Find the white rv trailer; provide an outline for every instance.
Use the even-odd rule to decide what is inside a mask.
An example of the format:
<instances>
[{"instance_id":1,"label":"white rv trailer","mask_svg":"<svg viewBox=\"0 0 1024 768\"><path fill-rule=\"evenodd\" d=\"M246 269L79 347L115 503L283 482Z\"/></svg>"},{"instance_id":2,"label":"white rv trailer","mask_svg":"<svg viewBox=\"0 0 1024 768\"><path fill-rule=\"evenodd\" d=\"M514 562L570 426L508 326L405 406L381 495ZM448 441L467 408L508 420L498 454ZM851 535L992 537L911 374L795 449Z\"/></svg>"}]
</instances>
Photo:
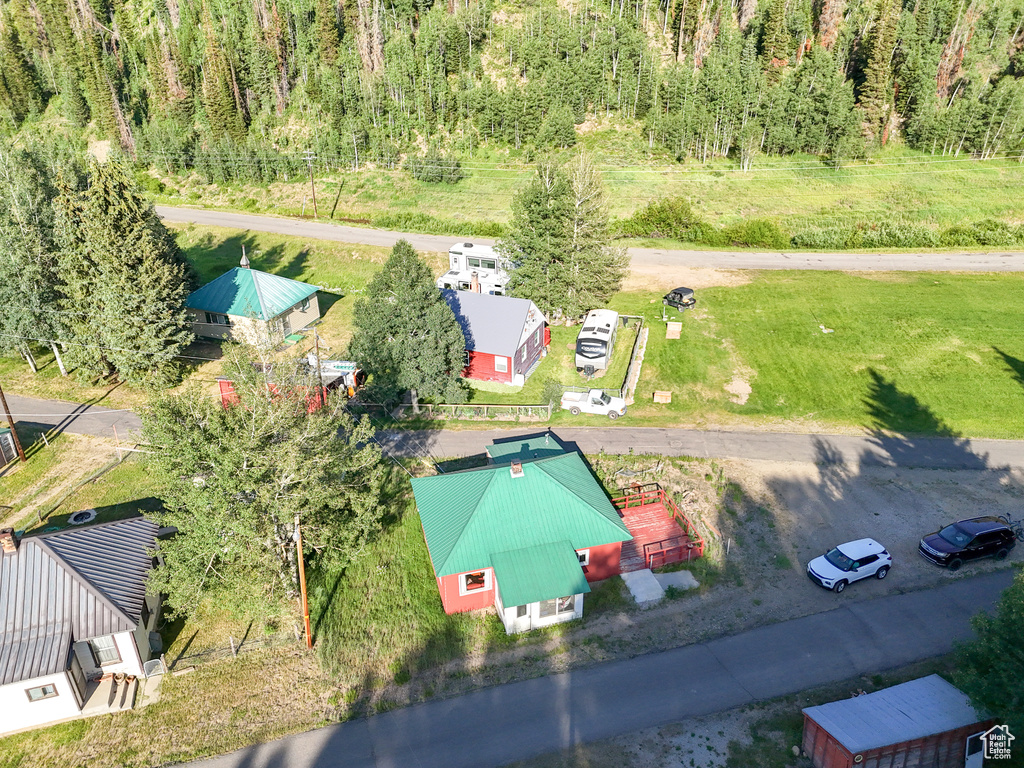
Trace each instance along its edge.
<instances>
[{"instance_id":1,"label":"white rv trailer","mask_svg":"<svg viewBox=\"0 0 1024 768\"><path fill-rule=\"evenodd\" d=\"M437 280L436 285L441 289L467 290L494 295L505 295L505 288L509 280L510 263L495 252L492 246L469 243L457 243L449 248L449 270Z\"/></svg>"},{"instance_id":2,"label":"white rv trailer","mask_svg":"<svg viewBox=\"0 0 1024 768\"><path fill-rule=\"evenodd\" d=\"M593 310L586 315L576 341L575 363L577 371L589 376L598 370L607 369L611 360L619 318L618 313L612 310Z\"/></svg>"}]
</instances>

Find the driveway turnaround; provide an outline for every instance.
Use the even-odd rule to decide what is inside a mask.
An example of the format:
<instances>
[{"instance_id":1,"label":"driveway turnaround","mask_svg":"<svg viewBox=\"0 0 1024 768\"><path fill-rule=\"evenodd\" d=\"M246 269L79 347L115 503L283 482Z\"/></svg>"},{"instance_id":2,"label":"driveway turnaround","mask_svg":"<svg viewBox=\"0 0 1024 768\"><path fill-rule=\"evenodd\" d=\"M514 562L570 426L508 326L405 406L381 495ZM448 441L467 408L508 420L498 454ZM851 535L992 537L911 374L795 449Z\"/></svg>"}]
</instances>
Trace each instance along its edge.
<instances>
[{"instance_id":1,"label":"driveway turnaround","mask_svg":"<svg viewBox=\"0 0 1024 768\"><path fill-rule=\"evenodd\" d=\"M633 266L648 266L741 269L776 269L896 271L1024 271L1024 253L1007 251L976 253L830 253L730 251L700 251L642 248L628 248ZM406 239L418 250L446 252L461 236L440 236L380 230L274 216L232 213L212 210L156 206L156 213L167 222L191 223L385 247L391 247L400 239ZM475 243L493 244L492 239L472 238Z\"/></svg>"},{"instance_id":2,"label":"driveway turnaround","mask_svg":"<svg viewBox=\"0 0 1024 768\"><path fill-rule=\"evenodd\" d=\"M954 642L971 637L970 616L992 606L1013 578L1013 571L1000 572L957 580L943 587L856 603L836 595L837 609L699 644L580 670L481 690L455 698L430 702L278 740L194 764L200 768L485 768L692 717L705 715L859 676L875 673L950 652Z\"/></svg>"}]
</instances>

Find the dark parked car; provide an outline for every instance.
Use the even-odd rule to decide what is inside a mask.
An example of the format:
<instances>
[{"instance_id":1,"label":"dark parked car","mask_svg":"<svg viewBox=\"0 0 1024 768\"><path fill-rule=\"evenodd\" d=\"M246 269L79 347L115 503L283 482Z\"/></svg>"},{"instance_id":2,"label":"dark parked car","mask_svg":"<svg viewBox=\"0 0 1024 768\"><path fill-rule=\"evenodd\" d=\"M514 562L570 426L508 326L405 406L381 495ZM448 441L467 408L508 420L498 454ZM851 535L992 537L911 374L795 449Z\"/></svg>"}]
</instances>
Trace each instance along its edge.
<instances>
[{"instance_id":1,"label":"dark parked car","mask_svg":"<svg viewBox=\"0 0 1024 768\"><path fill-rule=\"evenodd\" d=\"M686 309L694 306L696 302L693 290L685 287L679 287L674 289L664 296L662 304L680 309Z\"/></svg>"},{"instance_id":2,"label":"dark parked car","mask_svg":"<svg viewBox=\"0 0 1024 768\"><path fill-rule=\"evenodd\" d=\"M929 561L956 571L965 561L993 555L997 559L1004 559L1016 544L1014 533L1011 528L1003 519L992 516L984 516L960 521L946 526L939 530L924 537L919 544L919 553Z\"/></svg>"}]
</instances>

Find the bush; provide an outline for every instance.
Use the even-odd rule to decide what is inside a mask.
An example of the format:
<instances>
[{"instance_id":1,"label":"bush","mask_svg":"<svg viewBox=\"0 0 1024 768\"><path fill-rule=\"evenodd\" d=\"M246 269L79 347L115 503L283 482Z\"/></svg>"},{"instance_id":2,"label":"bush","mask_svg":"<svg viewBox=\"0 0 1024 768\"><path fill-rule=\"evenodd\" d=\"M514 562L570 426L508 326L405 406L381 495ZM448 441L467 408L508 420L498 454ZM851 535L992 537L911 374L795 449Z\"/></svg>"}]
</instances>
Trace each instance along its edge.
<instances>
[{"instance_id":1,"label":"bush","mask_svg":"<svg viewBox=\"0 0 1024 768\"><path fill-rule=\"evenodd\" d=\"M975 237L973 229L960 225L955 225L942 231L939 237L939 244L945 247L970 247L975 246L979 243Z\"/></svg>"},{"instance_id":2,"label":"bush","mask_svg":"<svg viewBox=\"0 0 1024 768\"><path fill-rule=\"evenodd\" d=\"M638 237L654 237L693 242L703 242L715 230L704 222L692 209L688 200L680 196L652 202L629 218L617 223L616 228L620 235Z\"/></svg>"},{"instance_id":3,"label":"bush","mask_svg":"<svg viewBox=\"0 0 1024 768\"><path fill-rule=\"evenodd\" d=\"M496 222L475 222L471 223L435 217L428 214L408 212L386 213L372 218L372 224L376 228L419 233L450 235L454 233L480 237L498 238L504 235L505 230L504 225Z\"/></svg>"},{"instance_id":4,"label":"bush","mask_svg":"<svg viewBox=\"0 0 1024 768\"><path fill-rule=\"evenodd\" d=\"M442 155L435 150L431 150L424 156L410 154L402 165L403 169L409 171L416 180L432 183L441 183L454 184L465 177L460 161L456 157Z\"/></svg>"},{"instance_id":5,"label":"bush","mask_svg":"<svg viewBox=\"0 0 1024 768\"><path fill-rule=\"evenodd\" d=\"M930 248L939 245L939 238L936 232L925 225L902 222L884 222L876 226L863 229L862 248Z\"/></svg>"},{"instance_id":6,"label":"bush","mask_svg":"<svg viewBox=\"0 0 1024 768\"><path fill-rule=\"evenodd\" d=\"M724 233L725 240L733 245L779 249L789 248L791 244L790 236L781 229L775 222L765 219L751 219L728 227Z\"/></svg>"},{"instance_id":7,"label":"bush","mask_svg":"<svg viewBox=\"0 0 1024 768\"><path fill-rule=\"evenodd\" d=\"M988 246L1004 246L1013 244L1017 240L1015 231L1008 224L992 219L985 219L973 224L972 229L974 238L979 245Z\"/></svg>"},{"instance_id":8,"label":"bush","mask_svg":"<svg viewBox=\"0 0 1024 768\"><path fill-rule=\"evenodd\" d=\"M797 233L792 238L792 245L798 248L824 250L840 250L850 247L849 243L853 229L846 227L832 226L834 227L812 227Z\"/></svg>"}]
</instances>

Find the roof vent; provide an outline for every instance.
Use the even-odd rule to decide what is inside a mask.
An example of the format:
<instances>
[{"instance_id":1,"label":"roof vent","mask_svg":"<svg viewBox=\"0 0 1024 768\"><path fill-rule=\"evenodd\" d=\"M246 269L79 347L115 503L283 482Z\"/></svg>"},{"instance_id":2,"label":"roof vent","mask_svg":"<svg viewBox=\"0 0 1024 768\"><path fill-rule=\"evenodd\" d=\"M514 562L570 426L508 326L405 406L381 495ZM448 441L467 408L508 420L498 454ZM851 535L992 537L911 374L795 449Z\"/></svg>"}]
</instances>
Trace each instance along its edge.
<instances>
[{"instance_id":1,"label":"roof vent","mask_svg":"<svg viewBox=\"0 0 1024 768\"><path fill-rule=\"evenodd\" d=\"M4 528L0 530L0 546L4 553L17 553L18 541L13 528Z\"/></svg>"},{"instance_id":2,"label":"roof vent","mask_svg":"<svg viewBox=\"0 0 1024 768\"><path fill-rule=\"evenodd\" d=\"M511 477L514 478L524 477L524 472L522 462L512 462L510 468Z\"/></svg>"}]
</instances>

